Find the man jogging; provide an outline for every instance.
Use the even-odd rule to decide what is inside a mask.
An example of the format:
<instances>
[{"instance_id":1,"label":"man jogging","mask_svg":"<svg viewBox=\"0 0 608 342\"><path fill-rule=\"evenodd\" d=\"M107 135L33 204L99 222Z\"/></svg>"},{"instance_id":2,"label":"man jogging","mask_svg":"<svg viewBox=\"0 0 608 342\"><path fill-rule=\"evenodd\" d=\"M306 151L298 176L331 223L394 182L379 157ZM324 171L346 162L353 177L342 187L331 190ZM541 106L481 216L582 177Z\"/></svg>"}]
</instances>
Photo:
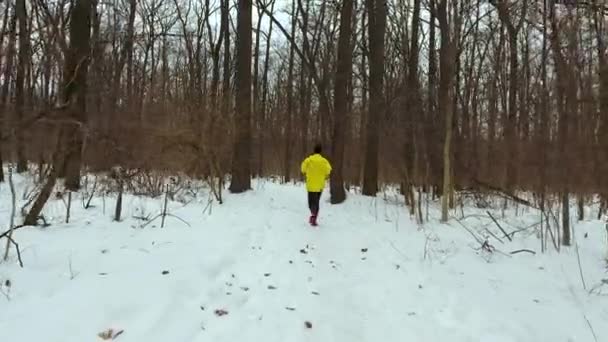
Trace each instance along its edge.
<instances>
[{"instance_id":1,"label":"man jogging","mask_svg":"<svg viewBox=\"0 0 608 342\"><path fill-rule=\"evenodd\" d=\"M309 222L312 226L317 226L317 219L319 211L319 204L322 191L331 172L332 168L328 160L321 155L322 151L321 145L317 144L314 148L314 154L311 155L304 160L301 165L301 172L306 176L306 186L308 193L308 203L311 214Z\"/></svg>"}]
</instances>

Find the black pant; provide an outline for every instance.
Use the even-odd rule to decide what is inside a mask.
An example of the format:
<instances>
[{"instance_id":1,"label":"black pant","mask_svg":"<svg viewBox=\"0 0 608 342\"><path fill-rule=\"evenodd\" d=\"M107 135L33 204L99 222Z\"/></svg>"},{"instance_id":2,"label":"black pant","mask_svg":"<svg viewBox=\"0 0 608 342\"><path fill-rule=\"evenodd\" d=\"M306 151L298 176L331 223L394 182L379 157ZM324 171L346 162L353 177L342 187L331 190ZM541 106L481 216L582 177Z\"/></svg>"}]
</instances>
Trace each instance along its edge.
<instances>
[{"instance_id":1,"label":"black pant","mask_svg":"<svg viewBox=\"0 0 608 342\"><path fill-rule=\"evenodd\" d=\"M308 192L308 203L310 211L313 216L317 216L319 211L319 204L321 196L321 192Z\"/></svg>"}]
</instances>

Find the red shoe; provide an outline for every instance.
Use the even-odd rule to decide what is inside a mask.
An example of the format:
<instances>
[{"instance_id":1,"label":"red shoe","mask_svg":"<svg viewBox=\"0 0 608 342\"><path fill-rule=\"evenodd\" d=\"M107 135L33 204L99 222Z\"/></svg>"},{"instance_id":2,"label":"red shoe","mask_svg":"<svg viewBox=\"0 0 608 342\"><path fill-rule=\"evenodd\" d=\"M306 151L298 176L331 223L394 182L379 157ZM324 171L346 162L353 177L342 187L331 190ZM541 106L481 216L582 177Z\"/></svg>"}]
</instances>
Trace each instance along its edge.
<instances>
[{"instance_id":1,"label":"red shoe","mask_svg":"<svg viewBox=\"0 0 608 342\"><path fill-rule=\"evenodd\" d=\"M317 216L311 216L311 225L314 226L318 226L317 220Z\"/></svg>"}]
</instances>

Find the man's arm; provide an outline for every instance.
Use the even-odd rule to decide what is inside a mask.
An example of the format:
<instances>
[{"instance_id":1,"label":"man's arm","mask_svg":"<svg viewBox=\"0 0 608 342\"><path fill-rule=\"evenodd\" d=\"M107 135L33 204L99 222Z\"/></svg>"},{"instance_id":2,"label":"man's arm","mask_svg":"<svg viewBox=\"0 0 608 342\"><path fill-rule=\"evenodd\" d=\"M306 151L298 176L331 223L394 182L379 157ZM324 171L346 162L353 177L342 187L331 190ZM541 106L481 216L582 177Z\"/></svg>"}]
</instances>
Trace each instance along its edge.
<instances>
[{"instance_id":1,"label":"man's arm","mask_svg":"<svg viewBox=\"0 0 608 342\"><path fill-rule=\"evenodd\" d=\"M306 174L307 169L308 165L308 158L306 158L301 164L301 172L302 174Z\"/></svg>"},{"instance_id":2,"label":"man's arm","mask_svg":"<svg viewBox=\"0 0 608 342\"><path fill-rule=\"evenodd\" d=\"M330 162L326 159L325 158L326 174L326 179L328 179L330 177L332 169Z\"/></svg>"}]
</instances>

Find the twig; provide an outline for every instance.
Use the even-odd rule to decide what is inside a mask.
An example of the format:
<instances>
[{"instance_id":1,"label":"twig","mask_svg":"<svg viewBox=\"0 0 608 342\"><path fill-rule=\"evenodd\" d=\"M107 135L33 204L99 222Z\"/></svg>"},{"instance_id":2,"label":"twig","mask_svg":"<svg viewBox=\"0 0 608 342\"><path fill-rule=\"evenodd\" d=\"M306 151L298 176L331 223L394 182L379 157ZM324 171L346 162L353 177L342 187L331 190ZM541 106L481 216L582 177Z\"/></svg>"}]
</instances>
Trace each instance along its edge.
<instances>
[{"instance_id":1,"label":"twig","mask_svg":"<svg viewBox=\"0 0 608 342\"><path fill-rule=\"evenodd\" d=\"M608 285L608 279L604 279L601 281L588 291L589 294L592 294L597 291L598 293L596 294L600 295L601 293L601 291L599 291L604 285Z\"/></svg>"},{"instance_id":2,"label":"twig","mask_svg":"<svg viewBox=\"0 0 608 342\"><path fill-rule=\"evenodd\" d=\"M91 204L91 202L95 194L97 188L97 184L98 180L97 176L95 176L95 180L93 186L93 188L90 193L87 201L84 207L84 209L89 209Z\"/></svg>"},{"instance_id":3,"label":"twig","mask_svg":"<svg viewBox=\"0 0 608 342\"><path fill-rule=\"evenodd\" d=\"M506 232L498 222L492 215L489 211L485 211L503 233L508 239L511 243L512 242L512 238Z\"/></svg>"},{"instance_id":4,"label":"twig","mask_svg":"<svg viewBox=\"0 0 608 342\"><path fill-rule=\"evenodd\" d=\"M584 277L581 263L579 250L577 241L575 245L576 247L576 251L578 264L579 268L579 272L584 290L587 291L587 289Z\"/></svg>"},{"instance_id":5,"label":"twig","mask_svg":"<svg viewBox=\"0 0 608 342\"><path fill-rule=\"evenodd\" d=\"M178 216L177 216L173 214L169 213L165 215L168 216L169 216L179 220L185 224L189 227L191 227L191 225L186 221Z\"/></svg>"},{"instance_id":6,"label":"twig","mask_svg":"<svg viewBox=\"0 0 608 342\"><path fill-rule=\"evenodd\" d=\"M24 225L20 225L13 227L14 228L8 230L1 234L0 235L0 239L8 236L11 231L15 231L22 228L27 227Z\"/></svg>"},{"instance_id":7,"label":"twig","mask_svg":"<svg viewBox=\"0 0 608 342\"><path fill-rule=\"evenodd\" d=\"M496 239L501 243L504 244L504 241L495 235L492 231L487 228L484 229L490 234L490 235Z\"/></svg>"},{"instance_id":8,"label":"twig","mask_svg":"<svg viewBox=\"0 0 608 342\"><path fill-rule=\"evenodd\" d=\"M163 215L161 212L160 214L159 214L155 216L143 225L142 226L141 228L144 228L151 223L157 219L161 217L163 217L168 216L173 217L181 221L190 227L192 226L187 222L179 217L173 214L169 213Z\"/></svg>"},{"instance_id":9,"label":"twig","mask_svg":"<svg viewBox=\"0 0 608 342\"><path fill-rule=\"evenodd\" d=\"M2 288L2 284L0 284L0 293L5 296L5 299L6 297L7 301L10 301L11 300L9 294L10 293L5 292Z\"/></svg>"},{"instance_id":10,"label":"twig","mask_svg":"<svg viewBox=\"0 0 608 342\"><path fill-rule=\"evenodd\" d=\"M161 224L161 228L164 228L165 220L165 219L167 215L168 195L169 193L169 186L167 183L166 188L164 202L162 214Z\"/></svg>"},{"instance_id":11,"label":"twig","mask_svg":"<svg viewBox=\"0 0 608 342\"><path fill-rule=\"evenodd\" d=\"M426 260L428 252L429 238L428 234L426 237L424 249L423 260Z\"/></svg>"},{"instance_id":12,"label":"twig","mask_svg":"<svg viewBox=\"0 0 608 342\"><path fill-rule=\"evenodd\" d=\"M585 314L584 317L587 323L594 338L595 342L598 342L597 336L589 320L586 316Z\"/></svg>"},{"instance_id":13,"label":"twig","mask_svg":"<svg viewBox=\"0 0 608 342\"><path fill-rule=\"evenodd\" d=\"M518 249L520 250L516 250L509 253L513 255L518 254L524 252L525 252L535 255L536 253L535 251L527 249Z\"/></svg>"},{"instance_id":14,"label":"twig","mask_svg":"<svg viewBox=\"0 0 608 342\"><path fill-rule=\"evenodd\" d=\"M528 206L529 207L536 208L533 204L526 200L521 198L510 192L501 188L484 182L477 179L473 179L473 180L477 185L488 189L498 193L500 196L505 198L506 199L510 199L517 203Z\"/></svg>"},{"instance_id":15,"label":"twig","mask_svg":"<svg viewBox=\"0 0 608 342\"><path fill-rule=\"evenodd\" d=\"M482 240L473 233L469 228L464 225L461 221L454 217L454 218L463 228L469 232L480 245L483 245L484 243L484 241Z\"/></svg>"},{"instance_id":16,"label":"twig","mask_svg":"<svg viewBox=\"0 0 608 342\"><path fill-rule=\"evenodd\" d=\"M8 259L10 248L10 242L17 246L12 237L13 233L15 229L14 224L14 220L16 208L16 197L14 184L13 179L13 167L9 166L8 174L8 178L11 194L11 213L9 225L9 229L5 236L7 237L7 241L5 251L4 258L5 262ZM23 267L22 262L20 267Z\"/></svg>"},{"instance_id":17,"label":"twig","mask_svg":"<svg viewBox=\"0 0 608 342\"><path fill-rule=\"evenodd\" d=\"M392 241L391 240L390 244L392 248L406 260L409 260L409 258L401 251L396 247Z\"/></svg>"},{"instance_id":18,"label":"twig","mask_svg":"<svg viewBox=\"0 0 608 342\"><path fill-rule=\"evenodd\" d=\"M512 231L509 235L512 237L514 237L515 233L521 232L537 226L542 224L542 218L541 221L530 225L526 227Z\"/></svg>"},{"instance_id":19,"label":"twig","mask_svg":"<svg viewBox=\"0 0 608 342\"><path fill-rule=\"evenodd\" d=\"M78 275L80 273L74 273L73 271L72 264L72 260L71 255L70 255L68 263L69 264L70 280L71 280L75 279Z\"/></svg>"},{"instance_id":20,"label":"twig","mask_svg":"<svg viewBox=\"0 0 608 342\"><path fill-rule=\"evenodd\" d=\"M68 224L70 220L71 205L72 199L72 192L70 191L68 191L68 201L66 205L66 216L65 223Z\"/></svg>"},{"instance_id":21,"label":"twig","mask_svg":"<svg viewBox=\"0 0 608 342\"><path fill-rule=\"evenodd\" d=\"M21 268L25 267L24 266L21 256L20 249L18 244L11 236L7 236L7 238L15 247L17 254L19 263Z\"/></svg>"},{"instance_id":22,"label":"twig","mask_svg":"<svg viewBox=\"0 0 608 342\"><path fill-rule=\"evenodd\" d=\"M203 216L209 209L209 215L211 215L211 214L213 199L210 195L208 201L208 202L206 206L204 208L202 212Z\"/></svg>"}]
</instances>

